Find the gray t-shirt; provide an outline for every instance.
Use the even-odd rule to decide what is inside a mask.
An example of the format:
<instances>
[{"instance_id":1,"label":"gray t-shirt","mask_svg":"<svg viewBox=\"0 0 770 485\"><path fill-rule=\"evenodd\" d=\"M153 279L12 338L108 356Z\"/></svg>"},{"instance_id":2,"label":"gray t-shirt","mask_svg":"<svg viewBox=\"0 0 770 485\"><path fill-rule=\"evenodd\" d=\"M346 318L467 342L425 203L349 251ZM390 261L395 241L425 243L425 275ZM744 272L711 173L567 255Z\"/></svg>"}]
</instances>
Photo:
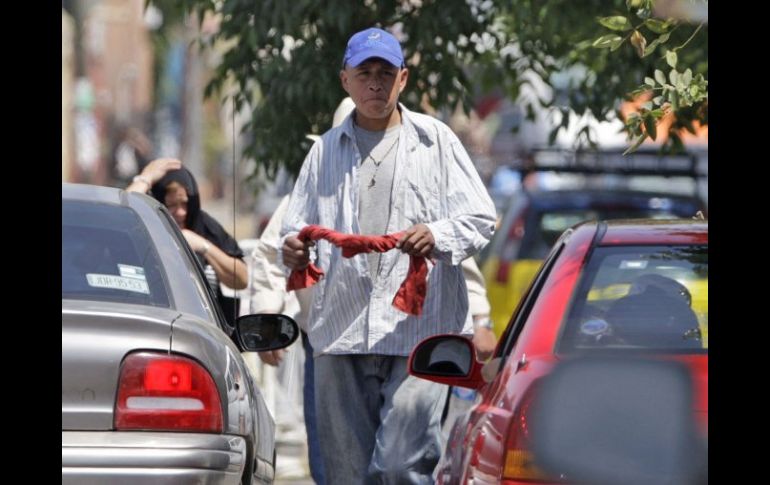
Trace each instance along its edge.
<instances>
[{"instance_id":1,"label":"gray t-shirt","mask_svg":"<svg viewBox=\"0 0 770 485\"><path fill-rule=\"evenodd\" d=\"M365 235L384 235L386 230L391 208L391 195L401 124L382 131L373 132L354 125L356 141L362 160L359 170L359 221L361 233ZM380 253L368 253L367 258L370 275L374 283L378 273L380 257Z\"/></svg>"}]
</instances>

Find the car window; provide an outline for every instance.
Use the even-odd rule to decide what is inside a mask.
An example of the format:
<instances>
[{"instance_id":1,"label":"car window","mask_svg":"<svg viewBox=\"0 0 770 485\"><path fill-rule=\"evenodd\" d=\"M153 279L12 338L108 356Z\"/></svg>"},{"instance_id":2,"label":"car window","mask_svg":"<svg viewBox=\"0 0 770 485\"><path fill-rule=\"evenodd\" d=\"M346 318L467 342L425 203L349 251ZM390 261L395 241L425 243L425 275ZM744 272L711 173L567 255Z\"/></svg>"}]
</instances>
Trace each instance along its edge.
<instances>
[{"instance_id":1,"label":"car window","mask_svg":"<svg viewBox=\"0 0 770 485\"><path fill-rule=\"evenodd\" d=\"M561 353L597 349L645 349L681 352L708 352L708 254L706 245L693 246L625 246L596 248L586 266L563 328L558 348Z\"/></svg>"},{"instance_id":2,"label":"car window","mask_svg":"<svg viewBox=\"0 0 770 485\"><path fill-rule=\"evenodd\" d=\"M563 235L561 239L555 244L532 283L524 295L517 308L514 314L512 322L509 323L501 338L505 344L498 346L498 353L494 356L506 358L512 351L515 347L516 342L531 311L545 282L565 244L573 232L572 230L568 230Z\"/></svg>"},{"instance_id":3,"label":"car window","mask_svg":"<svg viewBox=\"0 0 770 485\"><path fill-rule=\"evenodd\" d=\"M166 278L159 257L145 226L135 211L129 208L110 204L78 201L62 201L62 298L119 302L164 307L170 307L170 300L167 290Z\"/></svg>"},{"instance_id":4,"label":"car window","mask_svg":"<svg viewBox=\"0 0 770 485\"><path fill-rule=\"evenodd\" d=\"M158 209L161 216L161 221L170 233L174 234L177 240L181 252L187 255L187 258L191 264L191 269L194 276L192 279L204 305L210 313L212 321L218 322L220 328L230 336L234 330L227 322L223 312L218 303L217 298L207 281L203 267L200 261L196 256L187 243L181 231L166 208L161 205Z\"/></svg>"},{"instance_id":5,"label":"car window","mask_svg":"<svg viewBox=\"0 0 770 485\"><path fill-rule=\"evenodd\" d=\"M561 234L568 228L584 221L649 218L656 219L674 219L680 217L688 217L694 215L695 209L685 211L680 208L676 212L670 200L659 198L653 198L649 200L649 207L643 208L637 208L620 205L614 207L609 204L603 207L588 209L562 209L544 210L533 212L531 218L527 221L520 253L517 259L543 259Z\"/></svg>"}]
</instances>

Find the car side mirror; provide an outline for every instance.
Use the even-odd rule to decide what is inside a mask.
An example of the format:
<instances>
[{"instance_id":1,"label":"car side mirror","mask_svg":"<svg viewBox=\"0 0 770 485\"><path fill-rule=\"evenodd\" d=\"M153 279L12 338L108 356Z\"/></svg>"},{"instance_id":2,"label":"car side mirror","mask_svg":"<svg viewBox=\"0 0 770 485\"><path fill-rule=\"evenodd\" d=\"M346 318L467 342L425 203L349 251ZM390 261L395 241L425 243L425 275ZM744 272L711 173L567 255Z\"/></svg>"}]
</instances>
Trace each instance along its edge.
<instances>
[{"instance_id":1,"label":"car side mirror","mask_svg":"<svg viewBox=\"0 0 770 485\"><path fill-rule=\"evenodd\" d=\"M299 334L299 327L293 319L283 314L251 314L239 317L236 322L236 331L238 342L243 350L258 352L281 349L289 346L296 340Z\"/></svg>"},{"instance_id":2,"label":"car side mirror","mask_svg":"<svg viewBox=\"0 0 770 485\"><path fill-rule=\"evenodd\" d=\"M409 372L414 376L441 383L471 388L478 388L485 384L480 374L482 365L475 359L475 350L470 339L455 335L440 335L427 338L418 344L412 351L409 361Z\"/></svg>"}]
</instances>

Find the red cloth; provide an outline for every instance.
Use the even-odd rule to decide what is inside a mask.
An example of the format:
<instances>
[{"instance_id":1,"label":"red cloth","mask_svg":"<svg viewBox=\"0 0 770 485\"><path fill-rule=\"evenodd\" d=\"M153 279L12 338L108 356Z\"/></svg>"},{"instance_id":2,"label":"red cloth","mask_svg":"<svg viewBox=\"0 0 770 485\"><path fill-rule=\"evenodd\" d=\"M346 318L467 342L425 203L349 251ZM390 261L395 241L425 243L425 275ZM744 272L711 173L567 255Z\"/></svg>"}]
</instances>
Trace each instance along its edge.
<instances>
[{"instance_id":1,"label":"red cloth","mask_svg":"<svg viewBox=\"0 0 770 485\"><path fill-rule=\"evenodd\" d=\"M404 232L400 232L381 236L353 235L343 234L317 225L309 225L301 230L298 237L303 242L314 240L324 239L341 248L343 257L349 258L358 254L374 252L385 252L394 248ZM406 277L395 296L393 302L394 307L406 313L419 316L422 312L422 307L427 293L427 264L424 257L410 256L410 266ZM311 262L304 270L293 270L287 281L287 291L310 287L322 278L325 273Z\"/></svg>"}]
</instances>

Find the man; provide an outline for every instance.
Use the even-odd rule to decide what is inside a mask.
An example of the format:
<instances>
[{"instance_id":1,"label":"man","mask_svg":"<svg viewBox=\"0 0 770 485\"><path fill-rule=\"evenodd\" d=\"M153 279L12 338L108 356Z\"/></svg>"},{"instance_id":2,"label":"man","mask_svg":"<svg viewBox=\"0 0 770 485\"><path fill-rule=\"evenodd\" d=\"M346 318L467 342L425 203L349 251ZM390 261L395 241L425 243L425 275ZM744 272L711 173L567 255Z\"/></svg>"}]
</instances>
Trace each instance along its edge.
<instances>
[{"instance_id":1,"label":"man","mask_svg":"<svg viewBox=\"0 0 770 485\"><path fill-rule=\"evenodd\" d=\"M422 338L441 333L472 334L467 292L459 263L486 245L494 229L495 209L463 146L447 126L431 117L411 112L397 102L409 76L398 41L384 30L372 28L353 35L348 43L340 76L342 86L355 103L355 111L339 126L328 131L313 146L302 167L284 219L282 257L284 264L295 271L308 266L310 247L316 246L316 262L327 274L314 287L308 323L309 339L315 353L316 404L320 444L328 483L429 483L440 454L440 420L447 391L445 386L408 376L407 354ZM323 240L315 244L298 240L297 233L308 224L317 224L345 234L375 235L405 231L394 251L343 258L340 250ZM409 315L393 307L392 301L409 268L410 256L425 256L433 259L427 278L427 292L421 316Z\"/></svg>"}]
</instances>

